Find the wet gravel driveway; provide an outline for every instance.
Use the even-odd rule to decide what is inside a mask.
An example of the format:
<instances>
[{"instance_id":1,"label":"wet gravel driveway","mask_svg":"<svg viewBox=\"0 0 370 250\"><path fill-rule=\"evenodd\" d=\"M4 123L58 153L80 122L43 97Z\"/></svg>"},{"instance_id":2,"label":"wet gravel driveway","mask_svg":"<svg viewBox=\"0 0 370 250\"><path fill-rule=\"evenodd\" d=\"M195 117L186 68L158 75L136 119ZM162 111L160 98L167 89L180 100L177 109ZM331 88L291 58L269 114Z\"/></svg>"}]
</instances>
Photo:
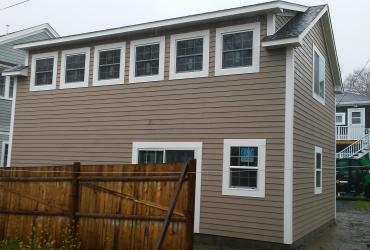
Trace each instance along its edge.
<instances>
[{"instance_id":1,"label":"wet gravel driveway","mask_svg":"<svg viewBox=\"0 0 370 250\"><path fill-rule=\"evenodd\" d=\"M336 225L331 227L313 241L308 244L304 249L313 250L370 250L370 211L362 210L353 208L353 201L345 201L337 200L337 212Z\"/></svg>"}]
</instances>

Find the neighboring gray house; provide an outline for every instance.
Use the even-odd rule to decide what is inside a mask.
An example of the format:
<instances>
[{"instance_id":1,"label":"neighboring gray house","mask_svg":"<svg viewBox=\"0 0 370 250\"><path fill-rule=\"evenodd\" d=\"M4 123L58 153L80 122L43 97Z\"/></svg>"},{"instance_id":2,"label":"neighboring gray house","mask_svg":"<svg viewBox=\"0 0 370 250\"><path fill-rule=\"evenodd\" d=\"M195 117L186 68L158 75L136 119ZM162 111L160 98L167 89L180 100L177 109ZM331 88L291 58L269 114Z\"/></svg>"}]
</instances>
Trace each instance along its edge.
<instances>
[{"instance_id":1,"label":"neighboring gray house","mask_svg":"<svg viewBox=\"0 0 370 250\"><path fill-rule=\"evenodd\" d=\"M7 166L9 143L9 135L11 132L11 115L14 85L15 78L11 77L2 76L2 72L5 70L23 65L25 61L26 55L24 51L12 48L17 44L37 41L59 37L55 30L48 24L43 24L38 26L33 27L19 31L10 33L4 35L0 35L0 157L0 167Z\"/></svg>"}]
</instances>

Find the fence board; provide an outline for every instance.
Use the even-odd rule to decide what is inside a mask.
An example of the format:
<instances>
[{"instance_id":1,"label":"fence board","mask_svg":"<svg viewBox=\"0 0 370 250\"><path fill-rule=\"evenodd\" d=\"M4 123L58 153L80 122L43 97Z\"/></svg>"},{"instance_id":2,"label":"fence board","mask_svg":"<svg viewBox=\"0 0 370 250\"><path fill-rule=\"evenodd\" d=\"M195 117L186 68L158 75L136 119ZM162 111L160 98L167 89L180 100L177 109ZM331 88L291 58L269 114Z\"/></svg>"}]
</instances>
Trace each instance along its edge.
<instances>
[{"instance_id":1,"label":"fence board","mask_svg":"<svg viewBox=\"0 0 370 250\"><path fill-rule=\"evenodd\" d=\"M34 226L47 232L56 242L57 246L61 245L63 240L63 232L66 227L76 226L78 239L80 240L82 249L154 249L164 225L165 217L171 204L180 175L184 168L184 164L159 164L137 165L130 164L120 165L81 165L77 164L69 166L57 166L17 168L8 168L0 170L0 240L11 240L18 239L27 241ZM163 243L163 249L191 249L194 213L195 181L195 161L191 161L188 166L190 170L182 184L171 221Z\"/></svg>"}]
</instances>

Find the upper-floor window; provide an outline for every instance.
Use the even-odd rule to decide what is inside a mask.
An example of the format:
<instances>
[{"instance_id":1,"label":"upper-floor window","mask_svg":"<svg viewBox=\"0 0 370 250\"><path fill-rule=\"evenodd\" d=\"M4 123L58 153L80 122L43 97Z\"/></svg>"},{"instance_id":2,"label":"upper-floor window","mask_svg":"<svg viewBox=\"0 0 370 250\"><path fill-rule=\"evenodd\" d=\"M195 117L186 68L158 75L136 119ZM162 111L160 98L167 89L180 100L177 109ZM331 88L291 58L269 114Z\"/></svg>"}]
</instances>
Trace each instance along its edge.
<instances>
[{"instance_id":1,"label":"upper-floor window","mask_svg":"<svg viewBox=\"0 0 370 250\"><path fill-rule=\"evenodd\" d=\"M100 85L124 84L125 51L126 47L124 42L121 43L117 43L104 45L95 46L94 62L93 85L97 86Z\"/></svg>"},{"instance_id":2,"label":"upper-floor window","mask_svg":"<svg viewBox=\"0 0 370 250\"><path fill-rule=\"evenodd\" d=\"M216 42L215 65L215 75L221 75L238 74L259 72L260 42L260 23L250 23L241 25L226 27L216 29Z\"/></svg>"},{"instance_id":3,"label":"upper-floor window","mask_svg":"<svg viewBox=\"0 0 370 250\"><path fill-rule=\"evenodd\" d=\"M224 142L223 169L223 180L222 191L223 195L247 196L256 197L265 197L265 169L266 139L247 139L243 140L235 139L225 139Z\"/></svg>"},{"instance_id":4,"label":"upper-floor window","mask_svg":"<svg viewBox=\"0 0 370 250\"><path fill-rule=\"evenodd\" d=\"M325 59L324 57L317 48L313 45L313 97L317 100L323 104L325 104Z\"/></svg>"},{"instance_id":5,"label":"upper-floor window","mask_svg":"<svg viewBox=\"0 0 370 250\"><path fill-rule=\"evenodd\" d=\"M51 53L35 54L32 57L32 64L31 75L30 90L32 91L47 90L51 90L56 88L56 74L57 64L58 52L49 52Z\"/></svg>"},{"instance_id":6,"label":"upper-floor window","mask_svg":"<svg viewBox=\"0 0 370 250\"><path fill-rule=\"evenodd\" d=\"M198 31L189 33L172 35L171 37L170 58L170 72L169 79L180 79L187 78L204 77L208 76L209 60L209 30L205 30L203 31Z\"/></svg>"},{"instance_id":7,"label":"upper-floor window","mask_svg":"<svg viewBox=\"0 0 370 250\"><path fill-rule=\"evenodd\" d=\"M11 76L9 77L1 76L1 71L0 74L0 98L8 99L12 99L14 95L15 79L15 78Z\"/></svg>"},{"instance_id":8,"label":"upper-floor window","mask_svg":"<svg viewBox=\"0 0 370 250\"><path fill-rule=\"evenodd\" d=\"M130 47L131 52L130 55L130 83L152 81L157 81L164 80L164 66L165 44L165 37L157 37L153 38L132 41Z\"/></svg>"},{"instance_id":9,"label":"upper-floor window","mask_svg":"<svg viewBox=\"0 0 370 250\"><path fill-rule=\"evenodd\" d=\"M90 53L90 49L88 46L87 48L83 48L68 50L62 52L62 61L60 87L64 88L88 87L89 65Z\"/></svg>"}]
</instances>

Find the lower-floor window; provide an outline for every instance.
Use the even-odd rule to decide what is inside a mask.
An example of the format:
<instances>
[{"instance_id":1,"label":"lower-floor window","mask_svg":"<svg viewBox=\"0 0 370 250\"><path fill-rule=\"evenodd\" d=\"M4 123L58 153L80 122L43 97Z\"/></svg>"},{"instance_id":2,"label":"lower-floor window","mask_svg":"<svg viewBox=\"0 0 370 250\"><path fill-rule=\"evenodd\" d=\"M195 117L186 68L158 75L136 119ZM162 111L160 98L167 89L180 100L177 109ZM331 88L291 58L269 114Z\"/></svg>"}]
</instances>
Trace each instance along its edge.
<instances>
[{"instance_id":1,"label":"lower-floor window","mask_svg":"<svg viewBox=\"0 0 370 250\"><path fill-rule=\"evenodd\" d=\"M1 167L5 167L7 166L8 158L9 144L8 142L4 142L2 143L1 152L1 159L0 163L1 165L0 164Z\"/></svg>"},{"instance_id":2,"label":"lower-floor window","mask_svg":"<svg viewBox=\"0 0 370 250\"><path fill-rule=\"evenodd\" d=\"M144 149L139 149L138 152L138 163L141 164L148 164L169 163L178 163L180 162L185 163L193 159L194 159L194 150L177 150L157 149L153 150L149 149L150 150Z\"/></svg>"},{"instance_id":3,"label":"lower-floor window","mask_svg":"<svg viewBox=\"0 0 370 250\"><path fill-rule=\"evenodd\" d=\"M256 197L265 197L265 163L266 139L225 139L224 142L223 167L223 185L222 190L223 195L247 196Z\"/></svg>"},{"instance_id":4,"label":"lower-floor window","mask_svg":"<svg viewBox=\"0 0 370 250\"><path fill-rule=\"evenodd\" d=\"M317 194L322 193L322 148L318 147L315 147L315 153L314 158L315 156L314 163L315 161L314 168L315 168L314 175L315 190L314 193Z\"/></svg>"}]
</instances>

